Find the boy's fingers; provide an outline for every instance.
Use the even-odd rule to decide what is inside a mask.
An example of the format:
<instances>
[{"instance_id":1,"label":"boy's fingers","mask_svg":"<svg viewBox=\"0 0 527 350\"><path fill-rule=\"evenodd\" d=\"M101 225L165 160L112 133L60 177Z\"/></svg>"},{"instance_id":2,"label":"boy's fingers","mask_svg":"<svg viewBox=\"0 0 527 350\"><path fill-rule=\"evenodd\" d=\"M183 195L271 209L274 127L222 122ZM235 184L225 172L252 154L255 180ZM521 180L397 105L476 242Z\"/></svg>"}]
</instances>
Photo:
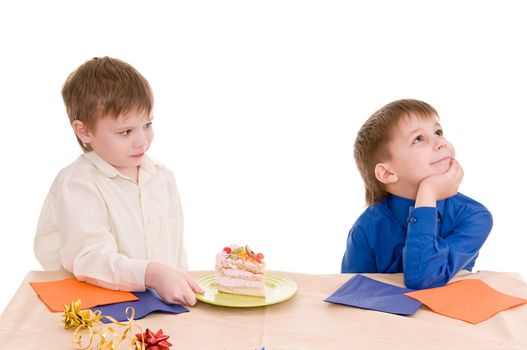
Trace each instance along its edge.
<instances>
[{"instance_id":1,"label":"boy's fingers","mask_svg":"<svg viewBox=\"0 0 527 350\"><path fill-rule=\"evenodd\" d=\"M187 278L187 280L189 285L193 292L202 294L204 291L195 280L191 277Z\"/></svg>"},{"instance_id":2,"label":"boy's fingers","mask_svg":"<svg viewBox=\"0 0 527 350\"><path fill-rule=\"evenodd\" d=\"M464 172L462 167L458 162L458 167L456 177L459 183L460 182L461 182L464 176Z\"/></svg>"},{"instance_id":3,"label":"boy's fingers","mask_svg":"<svg viewBox=\"0 0 527 350\"><path fill-rule=\"evenodd\" d=\"M194 293L195 291L194 286L199 287L194 281L191 276L188 272L184 272L183 276L185 280L184 286L182 286L183 290L183 302L187 305L194 306L197 302L197 300Z\"/></svg>"},{"instance_id":4,"label":"boy's fingers","mask_svg":"<svg viewBox=\"0 0 527 350\"><path fill-rule=\"evenodd\" d=\"M186 272L184 275L186 281L188 285L192 290L193 292L198 293L204 293L204 292L200 286L198 284L193 278L190 274L191 273Z\"/></svg>"},{"instance_id":5,"label":"boy's fingers","mask_svg":"<svg viewBox=\"0 0 527 350\"><path fill-rule=\"evenodd\" d=\"M196 304L197 301L195 296L193 292L189 289L187 290L186 290L183 297L184 297L185 304L188 305L192 306Z\"/></svg>"},{"instance_id":6,"label":"boy's fingers","mask_svg":"<svg viewBox=\"0 0 527 350\"><path fill-rule=\"evenodd\" d=\"M173 303L177 303L187 305L193 305L197 302L196 301L194 294L188 285L188 284L184 283L181 287L181 289L177 296L175 296L175 299Z\"/></svg>"},{"instance_id":7,"label":"boy's fingers","mask_svg":"<svg viewBox=\"0 0 527 350\"><path fill-rule=\"evenodd\" d=\"M456 172L459 168L459 164L456 159L452 159L451 166L452 171Z\"/></svg>"}]
</instances>

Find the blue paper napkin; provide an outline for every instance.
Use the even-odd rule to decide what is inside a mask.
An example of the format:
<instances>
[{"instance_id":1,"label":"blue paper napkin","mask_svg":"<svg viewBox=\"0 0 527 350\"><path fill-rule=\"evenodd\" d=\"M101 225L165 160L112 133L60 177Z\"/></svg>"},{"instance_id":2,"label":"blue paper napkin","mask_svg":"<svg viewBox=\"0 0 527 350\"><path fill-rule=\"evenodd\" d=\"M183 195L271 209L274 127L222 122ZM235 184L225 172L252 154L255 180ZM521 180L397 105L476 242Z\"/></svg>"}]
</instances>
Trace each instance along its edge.
<instances>
[{"instance_id":1,"label":"blue paper napkin","mask_svg":"<svg viewBox=\"0 0 527 350\"><path fill-rule=\"evenodd\" d=\"M161 300L153 290L148 289L144 292L134 292L133 294L140 299L136 301L118 303L91 308L93 312L95 310L100 310L103 316L110 316L114 318L118 321L127 321L126 310L127 307L133 307L135 311L134 319L140 319L151 313L157 311L176 314L190 311L188 309L178 304L168 304ZM110 321L103 317L102 322L105 323L109 323Z\"/></svg>"},{"instance_id":2,"label":"blue paper napkin","mask_svg":"<svg viewBox=\"0 0 527 350\"><path fill-rule=\"evenodd\" d=\"M414 290L399 287L380 282L362 275L355 275L324 301L333 303L340 304L390 313L401 315L413 315L422 304L413 299L403 295Z\"/></svg>"}]
</instances>

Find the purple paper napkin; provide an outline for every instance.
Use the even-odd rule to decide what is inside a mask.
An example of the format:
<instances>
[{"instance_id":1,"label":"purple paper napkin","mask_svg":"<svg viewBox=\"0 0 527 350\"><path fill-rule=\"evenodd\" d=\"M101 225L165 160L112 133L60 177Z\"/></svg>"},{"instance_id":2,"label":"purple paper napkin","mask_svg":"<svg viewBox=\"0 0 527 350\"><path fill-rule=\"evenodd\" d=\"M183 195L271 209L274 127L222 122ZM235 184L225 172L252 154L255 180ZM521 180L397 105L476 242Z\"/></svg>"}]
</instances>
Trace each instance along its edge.
<instances>
[{"instance_id":1,"label":"purple paper napkin","mask_svg":"<svg viewBox=\"0 0 527 350\"><path fill-rule=\"evenodd\" d=\"M139 298L137 301L125 302L101 306L92 308L92 311L99 310L101 311L103 316L110 316L114 318L118 321L127 321L126 310L127 307L133 307L135 311L134 319L140 319L153 312L159 311L161 312L177 314L190 311L188 309L178 304L168 304L161 300L153 290L148 289L144 292L134 292L133 294ZM112 322L103 317L102 322L107 323Z\"/></svg>"},{"instance_id":2,"label":"purple paper napkin","mask_svg":"<svg viewBox=\"0 0 527 350\"><path fill-rule=\"evenodd\" d=\"M333 303L340 304L390 313L401 315L413 315L422 304L413 299L403 295L414 290L399 287L380 282L362 275L355 275L324 301Z\"/></svg>"}]
</instances>

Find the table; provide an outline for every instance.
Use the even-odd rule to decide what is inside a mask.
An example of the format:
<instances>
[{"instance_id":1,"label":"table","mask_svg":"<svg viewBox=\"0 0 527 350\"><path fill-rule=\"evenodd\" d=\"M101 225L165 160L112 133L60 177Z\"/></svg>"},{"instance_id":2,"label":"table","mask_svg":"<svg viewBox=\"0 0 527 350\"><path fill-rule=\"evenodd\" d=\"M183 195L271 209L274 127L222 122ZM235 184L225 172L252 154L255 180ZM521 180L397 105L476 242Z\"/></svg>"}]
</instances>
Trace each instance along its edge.
<instances>
[{"instance_id":1,"label":"table","mask_svg":"<svg viewBox=\"0 0 527 350\"><path fill-rule=\"evenodd\" d=\"M168 334L173 345L171 349L233 349L248 350L259 349L264 345L266 350L285 349L289 350L314 349L527 349L527 304L503 312L486 321L474 325L434 313L423 306L413 316L407 317L327 303L322 301L350 278L352 274L315 275L285 272L274 272L292 278L298 284L298 291L295 297L283 303L257 308L240 309L215 306L200 302L187 313L177 315L153 314L137 322L143 329L147 327L155 331L161 328ZM63 313L51 313L39 299L28 283L30 281L45 281L72 277L67 272L55 272L31 271L27 276L0 318L0 349L73 349L72 330L65 330L61 322ZM462 271L454 279L478 278L501 292L527 298L527 286L519 274L485 271L474 273ZM369 277L394 285L403 286L402 274L364 274ZM192 275L197 277L209 272L196 270Z\"/></svg>"}]
</instances>

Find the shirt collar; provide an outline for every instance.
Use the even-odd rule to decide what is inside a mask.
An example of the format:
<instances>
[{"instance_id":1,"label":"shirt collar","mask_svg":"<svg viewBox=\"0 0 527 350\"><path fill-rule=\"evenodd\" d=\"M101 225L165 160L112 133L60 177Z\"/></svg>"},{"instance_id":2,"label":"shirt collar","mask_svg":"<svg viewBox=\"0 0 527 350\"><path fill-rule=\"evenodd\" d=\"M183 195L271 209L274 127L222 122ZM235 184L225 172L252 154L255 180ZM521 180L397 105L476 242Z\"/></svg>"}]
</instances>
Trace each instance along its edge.
<instances>
[{"instance_id":1,"label":"shirt collar","mask_svg":"<svg viewBox=\"0 0 527 350\"><path fill-rule=\"evenodd\" d=\"M124 178L129 179L129 178L121 173L113 166L100 157L95 151L91 151L83 154L82 156L90 162L104 175L110 178L120 176ZM143 158L142 163L140 167L140 172L145 171L151 175L158 171L156 166L158 163L146 155Z\"/></svg>"},{"instance_id":2,"label":"shirt collar","mask_svg":"<svg viewBox=\"0 0 527 350\"><path fill-rule=\"evenodd\" d=\"M409 214L410 209L414 208L415 204L415 200L397 196L395 195L391 195L385 199L388 208L397 220L402 224L406 225ZM438 212L438 219L441 219L443 216L445 204L445 200L439 200L436 205Z\"/></svg>"}]
</instances>

